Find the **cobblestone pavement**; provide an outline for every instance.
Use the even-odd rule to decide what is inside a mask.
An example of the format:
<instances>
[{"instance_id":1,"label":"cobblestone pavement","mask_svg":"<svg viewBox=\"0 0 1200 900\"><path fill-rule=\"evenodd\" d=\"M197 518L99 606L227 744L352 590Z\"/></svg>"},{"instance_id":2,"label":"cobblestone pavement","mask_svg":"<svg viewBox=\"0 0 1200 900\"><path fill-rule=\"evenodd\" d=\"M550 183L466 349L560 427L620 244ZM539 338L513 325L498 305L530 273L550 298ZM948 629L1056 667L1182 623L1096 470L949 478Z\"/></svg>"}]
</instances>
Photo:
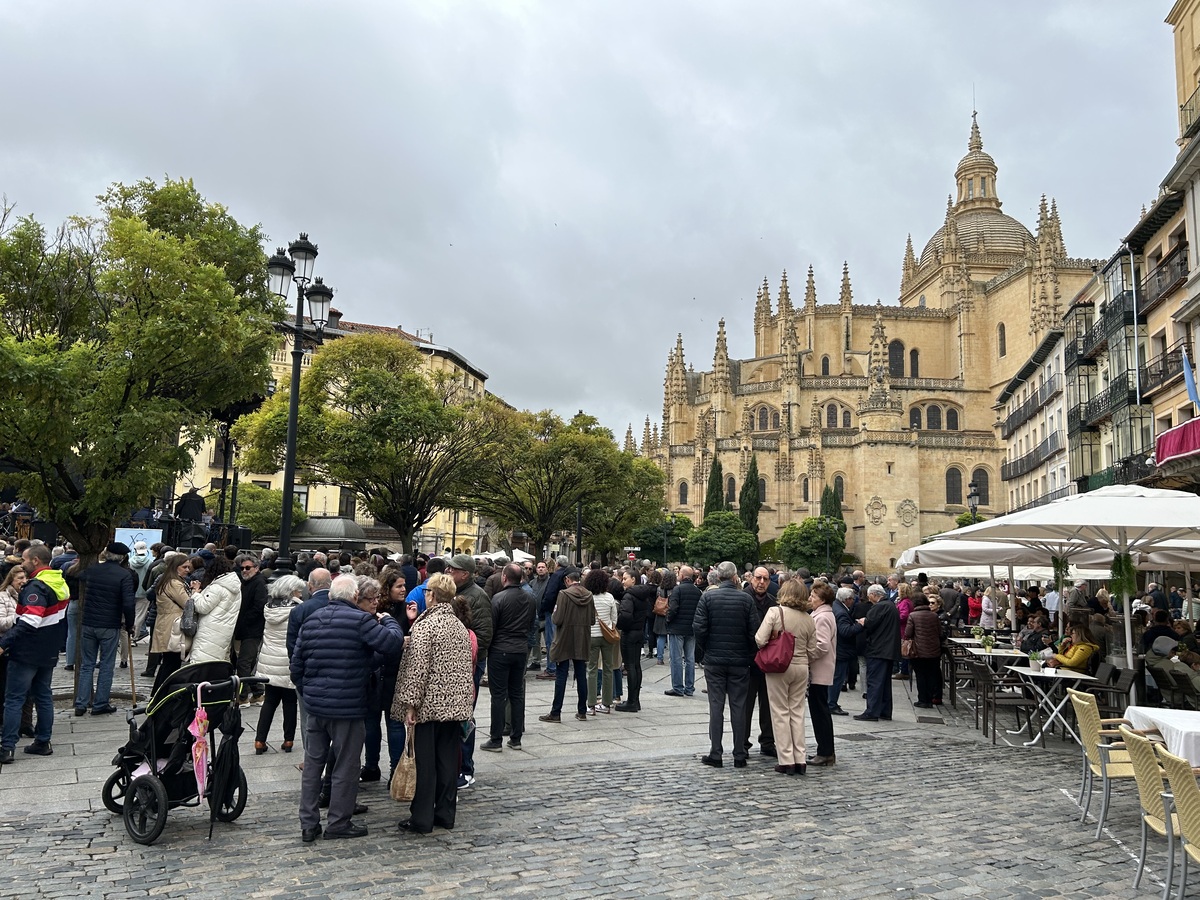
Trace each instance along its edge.
<instances>
[{"instance_id":1,"label":"cobblestone pavement","mask_svg":"<svg viewBox=\"0 0 1200 900\"><path fill-rule=\"evenodd\" d=\"M549 704L550 684L532 680L525 751L477 752L478 785L460 794L457 828L420 837L395 830L405 810L388 798L382 784L364 786L359 797L371 810L358 819L372 828L365 840L301 844L297 816L298 754L253 755L250 731L243 739L243 759L252 792L245 814L234 824L217 823L212 842L207 841L207 811L191 808L171 811L163 837L152 847L138 847L99 802L99 789L126 728L121 716L72 718L68 710L57 722L53 758L23 758L0 773L0 851L6 863L0 897L341 897L368 891L427 896L685 897L924 897L1073 898L1155 896L1166 861L1157 841L1139 891L1131 890L1137 834L1137 798L1132 786L1117 787L1105 835L1094 841L1095 825L1078 823L1078 750L1053 740L1049 750L993 746L975 733L967 707L917 721L905 684L895 682L896 718L893 723L858 723L838 717L837 766L790 778L772 772L773 761L754 753L746 769L709 769L696 760L707 748L707 703L662 696L667 667L650 667L640 715L610 715L548 727L535 719ZM479 709L480 731L487 733L486 688ZM864 705L856 693L843 704L854 712Z\"/></svg>"}]
</instances>

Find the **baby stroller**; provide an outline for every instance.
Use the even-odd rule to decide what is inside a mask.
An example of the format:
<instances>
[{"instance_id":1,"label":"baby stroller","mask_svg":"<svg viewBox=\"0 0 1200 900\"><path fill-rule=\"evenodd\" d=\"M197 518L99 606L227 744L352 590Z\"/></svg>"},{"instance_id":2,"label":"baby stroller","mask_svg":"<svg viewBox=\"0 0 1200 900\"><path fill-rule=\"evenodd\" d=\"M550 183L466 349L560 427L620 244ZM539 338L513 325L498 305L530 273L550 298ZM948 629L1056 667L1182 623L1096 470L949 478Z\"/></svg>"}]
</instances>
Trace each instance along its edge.
<instances>
[{"instance_id":1,"label":"baby stroller","mask_svg":"<svg viewBox=\"0 0 1200 900\"><path fill-rule=\"evenodd\" d=\"M136 843L151 844L162 834L170 807L197 806L206 798L210 807L210 839L213 820L234 821L244 812L247 796L247 782L239 762L237 739L243 731L238 698L240 684L263 682L267 679L246 679L240 682L228 662L210 662L182 667L170 676L144 705L133 708L127 716L131 735L112 760L116 770L103 785L102 800L109 811L122 814L127 832ZM223 737L215 753L210 728L213 722ZM139 726L138 716L145 717Z\"/></svg>"}]
</instances>

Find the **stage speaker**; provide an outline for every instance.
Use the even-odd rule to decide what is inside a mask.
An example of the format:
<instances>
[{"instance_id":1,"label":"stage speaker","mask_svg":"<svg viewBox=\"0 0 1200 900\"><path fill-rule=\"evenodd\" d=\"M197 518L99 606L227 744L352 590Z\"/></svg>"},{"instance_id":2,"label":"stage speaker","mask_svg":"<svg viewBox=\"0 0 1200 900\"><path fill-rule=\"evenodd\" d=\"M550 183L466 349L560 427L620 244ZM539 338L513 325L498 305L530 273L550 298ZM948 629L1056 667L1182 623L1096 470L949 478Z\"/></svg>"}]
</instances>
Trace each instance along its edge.
<instances>
[{"instance_id":1,"label":"stage speaker","mask_svg":"<svg viewBox=\"0 0 1200 900\"><path fill-rule=\"evenodd\" d=\"M231 545L236 546L239 550L246 551L250 550L250 544L251 536L249 527L233 524L226 526L222 526L223 533L222 538L222 546Z\"/></svg>"},{"instance_id":2,"label":"stage speaker","mask_svg":"<svg viewBox=\"0 0 1200 900\"><path fill-rule=\"evenodd\" d=\"M177 521L175 530L177 538L176 544L177 548L192 549L202 548L209 540L209 528L201 522Z\"/></svg>"},{"instance_id":3,"label":"stage speaker","mask_svg":"<svg viewBox=\"0 0 1200 900\"><path fill-rule=\"evenodd\" d=\"M30 537L33 539L40 540L47 545L53 547L58 541L58 531L56 526L53 522L34 521L31 528Z\"/></svg>"}]
</instances>

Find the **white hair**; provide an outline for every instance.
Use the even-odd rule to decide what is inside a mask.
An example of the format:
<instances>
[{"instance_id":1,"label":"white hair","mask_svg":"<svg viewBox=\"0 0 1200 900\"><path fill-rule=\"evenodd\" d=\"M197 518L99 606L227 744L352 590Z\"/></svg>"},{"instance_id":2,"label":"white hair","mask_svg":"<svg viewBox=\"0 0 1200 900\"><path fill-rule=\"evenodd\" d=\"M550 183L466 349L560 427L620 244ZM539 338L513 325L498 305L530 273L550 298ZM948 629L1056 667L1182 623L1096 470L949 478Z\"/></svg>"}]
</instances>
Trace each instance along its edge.
<instances>
[{"instance_id":1,"label":"white hair","mask_svg":"<svg viewBox=\"0 0 1200 900\"><path fill-rule=\"evenodd\" d=\"M329 589L330 600L341 600L354 602L359 590L358 579L352 575L340 575L334 578Z\"/></svg>"},{"instance_id":2,"label":"white hair","mask_svg":"<svg viewBox=\"0 0 1200 900\"><path fill-rule=\"evenodd\" d=\"M878 595L882 596L886 595L886 589L882 586L877 584L873 584L868 587L867 591L868 595Z\"/></svg>"}]
</instances>

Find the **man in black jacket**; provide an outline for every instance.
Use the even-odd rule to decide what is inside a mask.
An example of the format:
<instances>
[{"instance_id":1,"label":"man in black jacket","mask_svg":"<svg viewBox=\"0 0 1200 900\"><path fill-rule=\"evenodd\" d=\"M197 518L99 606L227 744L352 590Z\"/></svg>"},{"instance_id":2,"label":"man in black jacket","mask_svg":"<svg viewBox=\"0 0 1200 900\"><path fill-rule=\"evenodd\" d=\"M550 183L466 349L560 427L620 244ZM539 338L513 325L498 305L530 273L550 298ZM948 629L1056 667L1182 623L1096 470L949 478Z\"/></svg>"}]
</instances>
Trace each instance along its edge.
<instances>
[{"instance_id":1,"label":"man in black jacket","mask_svg":"<svg viewBox=\"0 0 1200 900\"><path fill-rule=\"evenodd\" d=\"M666 619L672 687L664 692L667 696L692 696L694 692L696 640L694 636L693 622L702 594L694 582L694 572L688 565L680 568L678 583L670 595Z\"/></svg>"},{"instance_id":2,"label":"man in black jacket","mask_svg":"<svg viewBox=\"0 0 1200 900\"><path fill-rule=\"evenodd\" d=\"M700 760L707 766L722 767L724 712L727 696L733 733L734 767L746 767L748 730L746 708L749 685L749 671L756 649L755 634L761 621L752 599L739 589L737 566L726 560L717 566L718 585L704 592L697 607L694 622L695 641L704 653L704 670L708 689L709 707L710 752Z\"/></svg>"},{"instance_id":3,"label":"man in black jacket","mask_svg":"<svg viewBox=\"0 0 1200 900\"><path fill-rule=\"evenodd\" d=\"M507 707L511 703L511 732L509 748L521 750L525 719L525 670L528 658L528 633L535 614L535 602L531 594L522 588L522 570L519 564L508 563L501 571L502 588L491 597L493 631L487 657L488 683L491 699L490 739L480 746L484 751L502 751L502 737Z\"/></svg>"},{"instance_id":4,"label":"man in black jacket","mask_svg":"<svg viewBox=\"0 0 1200 900\"><path fill-rule=\"evenodd\" d=\"M872 605L866 615L858 624L862 625L866 640L865 654L867 665L867 707L864 713L853 717L857 720L868 721L891 720L893 710L892 699L891 670L893 662L900 658L900 630L899 613L894 603L886 597L886 590L880 585L871 585L868 591L868 599Z\"/></svg>"},{"instance_id":5,"label":"man in black jacket","mask_svg":"<svg viewBox=\"0 0 1200 900\"><path fill-rule=\"evenodd\" d=\"M623 593L619 601L619 608L616 626L621 635L620 640L621 653L628 670L628 682L625 702L614 706L618 712L640 712L640 694L642 683L642 649L645 638L645 624L657 594L656 588L650 584L641 584L638 575L627 566L620 571Z\"/></svg>"},{"instance_id":6,"label":"man in black jacket","mask_svg":"<svg viewBox=\"0 0 1200 900\"><path fill-rule=\"evenodd\" d=\"M81 616L82 638L78 687L74 705L76 717L84 715L90 705L93 716L116 712L109 701L115 660L122 628L132 636L135 622L135 576L123 565L130 551L126 544L111 543L102 554L100 563L85 570L79 578L87 587ZM98 669L96 680L93 697L93 672Z\"/></svg>"},{"instance_id":7,"label":"man in black jacket","mask_svg":"<svg viewBox=\"0 0 1200 900\"><path fill-rule=\"evenodd\" d=\"M752 745L748 735L752 734L755 705L757 700L759 715L759 730L758 741L762 755L777 757L765 675L752 660L749 670L749 689L746 707L747 725L747 750ZM749 583L744 591L754 602L760 621L771 607L778 605L776 600L777 588L770 583L770 571L765 567L759 566L753 570Z\"/></svg>"},{"instance_id":8,"label":"man in black jacket","mask_svg":"<svg viewBox=\"0 0 1200 900\"><path fill-rule=\"evenodd\" d=\"M857 670L858 654L856 636L859 629L852 616L852 608L854 604L854 589L849 586L843 586L838 589L835 602L832 607L837 627L837 643L834 679L829 689L829 707L832 715L849 715L839 706L840 694L851 669Z\"/></svg>"},{"instance_id":9,"label":"man in black jacket","mask_svg":"<svg viewBox=\"0 0 1200 900\"><path fill-rule=\"evenodd\" d=\"M255 672L265 629L265 616L264 611L268 596L266 580L259 570L259 558L252 554L242 553L235 558L234 565L241 578L241 603L234 631L234 656L238 678L251 677ZM245 706L252 699L255 703L261 703L265 693L264 687L256 686L251 699L243 696Z\"/></svg>"}]
</instances>

